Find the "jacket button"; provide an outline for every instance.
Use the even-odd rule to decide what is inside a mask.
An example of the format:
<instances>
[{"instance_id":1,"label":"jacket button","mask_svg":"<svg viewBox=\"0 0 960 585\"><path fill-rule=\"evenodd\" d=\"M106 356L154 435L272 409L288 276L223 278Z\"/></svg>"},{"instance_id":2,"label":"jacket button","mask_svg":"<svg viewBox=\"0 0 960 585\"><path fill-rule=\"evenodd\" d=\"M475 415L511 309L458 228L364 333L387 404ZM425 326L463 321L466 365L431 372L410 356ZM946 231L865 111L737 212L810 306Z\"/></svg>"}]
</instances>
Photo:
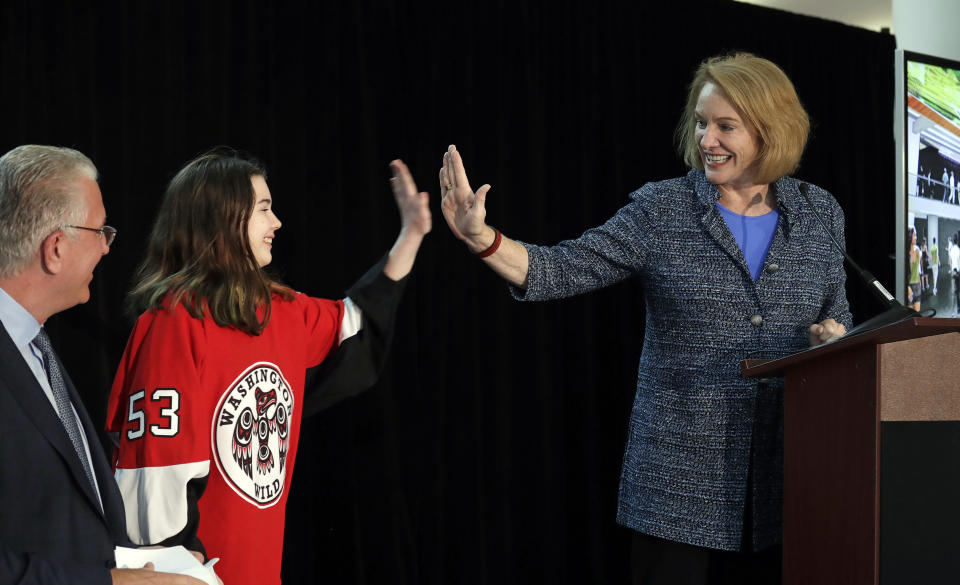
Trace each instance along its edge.
<instances>
[{"instance_id":1,"label":"jacket button","mask_svg":"<svg viewBox=\"0 0 960 585\"><path fill-rule=\"evenodd\" d=\"M751 315L750 320L751 324L756 327L760 327L763 323L763 318L760 314L756 314L752 316Z\"/></svg>"},{"instance_id":2,"label":"jacket button","mask_svg":"<svg viewBox=\"0 0 960 585\"><path fill-rule=\"evenodd\" d=\"M765 268L765 270L769 273L773 273L779 270L779 265L775 263L769 263Z\"/></svg>"}]
</instances>

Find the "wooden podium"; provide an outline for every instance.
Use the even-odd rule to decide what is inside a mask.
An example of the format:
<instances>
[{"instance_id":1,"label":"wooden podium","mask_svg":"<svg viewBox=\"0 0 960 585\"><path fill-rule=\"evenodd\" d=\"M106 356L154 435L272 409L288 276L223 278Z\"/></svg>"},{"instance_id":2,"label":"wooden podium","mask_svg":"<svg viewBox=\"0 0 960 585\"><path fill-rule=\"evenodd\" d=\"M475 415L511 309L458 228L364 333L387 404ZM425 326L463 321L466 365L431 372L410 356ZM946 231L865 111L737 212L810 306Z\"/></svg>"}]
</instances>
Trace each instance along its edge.
<instances>
[{"instance_id":1,"label":"wooden podium","mask_svg":"<svg viewBox=\"0 0 960 585\"><path fill-rule=\"evenodd\" d=\"M785 376L784 429L783 584L788 585L848 585L960 583L960 319L914 318L773 361L746 360L740 364L743 375L751 377Z\"/></svg>"}]
</instances>

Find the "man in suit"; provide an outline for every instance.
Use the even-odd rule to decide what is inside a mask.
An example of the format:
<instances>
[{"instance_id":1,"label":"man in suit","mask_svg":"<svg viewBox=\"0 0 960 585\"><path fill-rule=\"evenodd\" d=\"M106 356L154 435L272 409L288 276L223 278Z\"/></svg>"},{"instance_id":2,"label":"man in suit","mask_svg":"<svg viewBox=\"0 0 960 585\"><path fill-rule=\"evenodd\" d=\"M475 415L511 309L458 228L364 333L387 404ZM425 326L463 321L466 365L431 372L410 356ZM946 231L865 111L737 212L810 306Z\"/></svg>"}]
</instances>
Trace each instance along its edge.
<instances>
[{"instance_id":1,"label":"man in suit","mask_svg":"<svg viewBox=\"0 0 960 585\"><path fill-rule=\"evenodd\" d=\"M28 145L15 148L0 159L0 425L0 585L111 585L146 583L156 584L203 585L200 581L185 576L154 572L150 564L142 569L113 569L114 545L127 543L122 500L95 430L72 383L53 351L42 325L50 316L89 299L89 286L95 266L108 250L117 231L104 224L106 216L93 162L73 149Z\"/></svg>"}]
</instances>

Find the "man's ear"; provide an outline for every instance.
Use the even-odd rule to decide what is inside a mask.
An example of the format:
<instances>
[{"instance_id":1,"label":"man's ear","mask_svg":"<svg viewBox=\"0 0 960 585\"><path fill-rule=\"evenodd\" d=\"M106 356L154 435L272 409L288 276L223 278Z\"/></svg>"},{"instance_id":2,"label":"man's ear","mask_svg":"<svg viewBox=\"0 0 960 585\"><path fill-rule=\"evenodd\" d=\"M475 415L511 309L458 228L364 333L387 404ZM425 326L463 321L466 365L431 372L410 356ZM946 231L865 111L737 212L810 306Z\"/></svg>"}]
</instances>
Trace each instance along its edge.
<instances>
[{"instance_id":1,"label":"man's ear","mask_svg":"<svg viewBox=\"0 0 960 585\"><path fill-rule=\"evenodd\" d=\"M45 273L52 274L57 274L63 269L64 263L64 256L66 240L66 234L63 229L58 229L45 238L41 245L40 255L41 265Z\"/></svg>"}]
</instances>

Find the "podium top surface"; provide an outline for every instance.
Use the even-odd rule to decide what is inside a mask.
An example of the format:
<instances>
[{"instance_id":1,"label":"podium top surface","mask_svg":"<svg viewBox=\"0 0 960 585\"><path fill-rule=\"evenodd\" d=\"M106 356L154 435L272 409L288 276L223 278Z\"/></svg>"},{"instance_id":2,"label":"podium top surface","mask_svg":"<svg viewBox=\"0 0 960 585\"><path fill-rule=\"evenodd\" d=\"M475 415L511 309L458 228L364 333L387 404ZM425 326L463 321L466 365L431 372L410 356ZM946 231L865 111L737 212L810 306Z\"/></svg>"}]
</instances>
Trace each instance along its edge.
<instances>
[{"instance_id":1,"label":"podium top surface","mask_svg":"<svg viewBox=\"0 0 960 585\"><path fill-rule=\"evenodd\" d=\"M904 321L848 337L844 337L829 343L804 350L776 360L745 359L740 362L741 375L751 377L782 374L787 368L821 358L832 353L867 344L878 345L911 339L956 332L960 332L960 318L946 318L916 317Z\"/></svg>"}]
</instances>

